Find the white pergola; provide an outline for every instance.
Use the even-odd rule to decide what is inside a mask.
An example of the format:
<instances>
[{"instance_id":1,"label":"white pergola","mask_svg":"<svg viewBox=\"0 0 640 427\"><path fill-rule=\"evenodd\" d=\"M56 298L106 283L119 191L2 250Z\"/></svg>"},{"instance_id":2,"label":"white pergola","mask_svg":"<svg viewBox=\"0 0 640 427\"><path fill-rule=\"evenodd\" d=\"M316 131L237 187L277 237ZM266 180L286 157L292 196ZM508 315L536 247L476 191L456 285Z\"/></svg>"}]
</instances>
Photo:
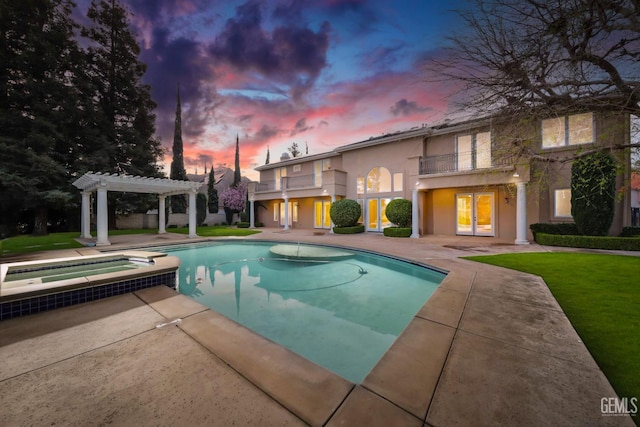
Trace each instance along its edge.
<instances>
[{"instance_id":1,"label":"white pergola","mask_svg":"<svg viewBox=\"0 0 640 427\"><path fill-rule=\"evenodd\" d=\"M187 181L126 175L87 172L72 184L81 190L82 200L81 236L88 239L92 238L90 231L90 197L92 192L97 191L97 235L96 246L110 245L108 238L108 212L107 191L159 194L159 225L158 234L166 233L165 226L165 199L169 196L183 194L189 194L189 203L188 207L189 217L189 238L197 237L196 230L196 194L202 183Z\"/></svg>"}]
</instances>

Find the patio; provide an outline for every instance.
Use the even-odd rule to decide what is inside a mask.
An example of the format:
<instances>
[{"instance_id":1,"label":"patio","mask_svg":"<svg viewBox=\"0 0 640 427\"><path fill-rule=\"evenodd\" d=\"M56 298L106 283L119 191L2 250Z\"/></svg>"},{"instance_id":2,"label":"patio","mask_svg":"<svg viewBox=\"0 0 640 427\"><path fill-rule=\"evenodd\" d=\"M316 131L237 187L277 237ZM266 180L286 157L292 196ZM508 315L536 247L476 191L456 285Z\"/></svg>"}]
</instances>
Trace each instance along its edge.
<instances>
[{"instance_id":1,"label":"patio","mask_svg":"<svg viewBox=\"0 0 640 427\"><path fill-rule=\"evenodd\" d=\"M430 236L417 239L394 239L376 235L314 235L311 230L267 229L246 239L332 244L383 252L450 270L450 274L361 385L352 384L163 286L0 323L0 392L4 398L0 416L5 425L76 424L155 425L433 425L635 425L630 417L604 417L601 412L601 398L617 396L542 280L535 276L464 260L459 256L520 251L550 251L538 245L521 246L492 240ZM110 250L181 241L186 236L164 235L112 236ZM182 321L158 327L178 318ZM96 249L79 249L84 254Z\"/></svg>"}]
</instances>

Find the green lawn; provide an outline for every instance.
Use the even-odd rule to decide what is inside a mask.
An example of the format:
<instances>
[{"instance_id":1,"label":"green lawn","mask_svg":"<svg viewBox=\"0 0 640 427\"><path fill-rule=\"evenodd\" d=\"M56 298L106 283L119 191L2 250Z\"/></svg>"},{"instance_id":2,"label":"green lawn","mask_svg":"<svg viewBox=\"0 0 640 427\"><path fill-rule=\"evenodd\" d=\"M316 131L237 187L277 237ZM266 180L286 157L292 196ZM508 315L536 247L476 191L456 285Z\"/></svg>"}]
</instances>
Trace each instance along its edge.
<instances>
[{"instance_id":1,"label":"green lawn","mask_svg":"<svg viewBox=\"0 0 640 427\"><path fill-rule=\"evenodd\" d=\"M246 236L262 232L255 229L241 228L237 228L233 226L209 226L207 227L196 227L196 235L203 237L237 236ZM167 229L167 232L186 234L189 232L188 227L183 227L181 228L171 228Z\"/></svg>"},{"instance_id":2,"label":"green lawn","mask_svg":"<svg viewBox=\"0 0 640 427\"><path fill-rule=\"evenodd\" d=\"M0 240L0 256L32 252L53 250L79 248L83 246L74 239L79 237L79 232L67 232L63 233L52 233L46 236L31 236L27 235L15 236L4 240ZM244 236L259 233L259 230L242 229L231 226L213 226L209 227L197 227L197 234L204 237L217 236ZM132 229L130 230L109 230L109 235L148 234L153 234L158 232L154 229ZM166 230L170 232L184 234L188 234L188 228L172 228Z\"/></svg>"},{"instance_id":3,"label":"green lawn","mask_svg":"<svg viewBox=\"0 0 640 427\"><path fill-rule=\"evenodd\" d=\"M609 380L620 397L640 397L640 286L640 257L597 254L569 253L520 253L502 255L465 257L471 260L504 267L541 276L544 280L596 361Z\"/></svg>"},{"instance_id":4,"label":"green lawn","mask_svg":"<svg viewBox=\"0 0 640 427\"><path fill-rule=\"evenodd\" d=\"M46 236L37 236L23 235L11 237L4 240L0 240L0 255L9 255L21 253L62 249L82 248L82 245L73 239L79 237L79 232L66 232L64 233L52 233Z\"/></svg>"}]
</instances>

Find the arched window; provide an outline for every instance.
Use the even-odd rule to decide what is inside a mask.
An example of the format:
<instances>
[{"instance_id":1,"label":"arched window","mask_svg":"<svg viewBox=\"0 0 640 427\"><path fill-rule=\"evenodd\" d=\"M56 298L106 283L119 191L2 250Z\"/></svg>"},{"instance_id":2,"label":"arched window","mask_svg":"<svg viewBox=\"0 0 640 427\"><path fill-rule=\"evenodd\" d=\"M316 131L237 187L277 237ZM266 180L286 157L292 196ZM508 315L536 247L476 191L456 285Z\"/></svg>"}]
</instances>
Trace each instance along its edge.
<instances>
[{"instance_id":1,"label":"arched window","mask_svg":"<svg viewBox=\"0 0 640 427\"><path fill-rule=\"evenodd\" d=\"M391 182L391 175L388 169L384 167L374 167L368 172L366 179L366 193L371 193L392 192Z\"/></svg>"}]
</instances>

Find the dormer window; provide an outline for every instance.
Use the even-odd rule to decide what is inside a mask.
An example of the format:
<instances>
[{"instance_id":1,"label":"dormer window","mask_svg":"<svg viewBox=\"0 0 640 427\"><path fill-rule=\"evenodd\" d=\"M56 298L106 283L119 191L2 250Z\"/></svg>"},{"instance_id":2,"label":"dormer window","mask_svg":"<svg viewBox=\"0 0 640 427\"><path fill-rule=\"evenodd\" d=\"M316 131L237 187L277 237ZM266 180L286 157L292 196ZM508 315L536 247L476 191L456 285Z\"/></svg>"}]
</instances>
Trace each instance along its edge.
<instances>
[{"instance_id":1,"label":"dormer window","mask_svg":"<svg viewBox=\"0 0 640 427\"><path fill-rule=\"evenodd\" d=\"M591 143L594 142L594 132L593 113L584 113L580 114L569 115L548 119L542 120L542 148L550 148Z\"/></svg>"}]
</instances>

